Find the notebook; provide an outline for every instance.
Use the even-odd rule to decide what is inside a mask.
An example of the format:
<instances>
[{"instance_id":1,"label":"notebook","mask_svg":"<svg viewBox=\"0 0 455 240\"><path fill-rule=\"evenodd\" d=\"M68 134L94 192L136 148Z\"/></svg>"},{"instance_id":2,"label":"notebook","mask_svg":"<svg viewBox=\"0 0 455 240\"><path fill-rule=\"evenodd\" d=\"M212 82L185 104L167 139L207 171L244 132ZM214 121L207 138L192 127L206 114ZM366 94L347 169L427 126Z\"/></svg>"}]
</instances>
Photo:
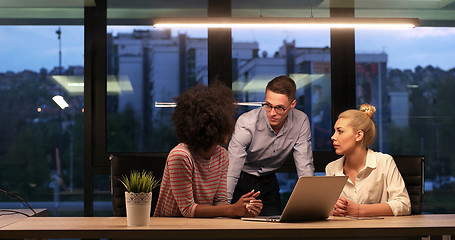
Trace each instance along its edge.
<instances>
[{"instance_id":1,"label":"notebook","mask_svg":"<svg viewBox=\"0 0 455 240\"><path fill-rule=\"evenodd\" d=\"M347 176L305 176L299 178L287 203L281 216L259 216L252 218L243 217L242 220L255 221L286 222L294 222L309 221L324 220L329 217L333 208L345 185L348 178Z\"/></svg>"}]
</instances>

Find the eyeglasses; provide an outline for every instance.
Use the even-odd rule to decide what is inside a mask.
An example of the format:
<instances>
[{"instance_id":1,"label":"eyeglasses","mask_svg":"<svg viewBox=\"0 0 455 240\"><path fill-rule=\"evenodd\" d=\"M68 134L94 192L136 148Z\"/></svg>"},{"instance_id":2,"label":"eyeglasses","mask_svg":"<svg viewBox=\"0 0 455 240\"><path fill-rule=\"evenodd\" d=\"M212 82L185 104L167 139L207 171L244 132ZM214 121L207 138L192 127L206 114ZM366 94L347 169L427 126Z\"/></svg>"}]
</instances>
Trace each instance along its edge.
<instances>
[{"instance_id":1,"label":"eyeglasses","mask_svg":"<svg viewBox=\"0 0 455 240\"><path fill-rule=\"evenodd\" d=\"M277 114L283 114L288 108L292 103L292 100L291 103L285 108L279 105L277 106L272 106L271 104L267 103L262 103L262 105L268 113L269 112L273 109L271 108L273 108Z\"/></svg>"}]
</instances>

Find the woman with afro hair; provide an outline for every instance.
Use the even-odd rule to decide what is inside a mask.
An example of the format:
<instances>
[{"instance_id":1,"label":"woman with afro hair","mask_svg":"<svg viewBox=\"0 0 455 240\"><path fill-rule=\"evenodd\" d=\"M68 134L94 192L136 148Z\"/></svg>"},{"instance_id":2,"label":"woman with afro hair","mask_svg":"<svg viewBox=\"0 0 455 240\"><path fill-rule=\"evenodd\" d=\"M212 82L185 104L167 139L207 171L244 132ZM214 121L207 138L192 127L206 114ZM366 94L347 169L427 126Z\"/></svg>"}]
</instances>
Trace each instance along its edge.
<instances>
[{"instance_id":1,"label":"woman with afro hair","mask_svg":"<svg viewBox=\"0 0 455 240\"><path fill-rule=\"evenodd\" d=\"M229 162L227 150L220 145L226 144L234 129L234 115L236 111L236 104L231 90L222 83L216 81L209 87L201 84L191 88L175 99L176 105L172 117L179 142L170 152L168 156L161 184L160 193L154 216L169 217L173 216L196 217L253 217L258 215L262 208L261 200L256 199L260 193L252 191L244 195L235 204L229 204L227 198L226 179Z\"/></svg>"}]
</instances>

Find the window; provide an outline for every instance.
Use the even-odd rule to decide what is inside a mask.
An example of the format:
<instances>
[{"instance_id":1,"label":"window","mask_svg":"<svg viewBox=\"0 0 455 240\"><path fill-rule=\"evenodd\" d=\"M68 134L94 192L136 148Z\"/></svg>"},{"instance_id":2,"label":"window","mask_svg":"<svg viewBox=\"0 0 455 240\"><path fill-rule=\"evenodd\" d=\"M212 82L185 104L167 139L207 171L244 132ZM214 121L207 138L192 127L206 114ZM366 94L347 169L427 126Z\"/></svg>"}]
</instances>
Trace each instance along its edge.
<instances>
[{"instance_id":1,"label":"window","mask_svg":"<svg viewBox=\"0 0 455 240\"><path fill-rule=\"evenodd\" d=\"M275 77L281 75L288 75L296 82L297 88L296 98L297 102L296 108L306 113L311 121L313 151L330 151L332 144L330 140L331 132L330 73L330 57L329 30L303 30L287 31L274 29L260 30L246 30L232 29L233 45L232 49L233 63L233 90L238 101L242 104L239 109L240 114L257 107L264 101L266 84Z\"/></svg>"},{"instance_id":2,"label":"window","mask_svg":"<svg viewBox=\"0 0 455 240\"><path fill-rule=\"evenodd\" d=\"M48 215L82 215L83 203L83 114L84 110L83 79L84 68L83 64L84 34L82 26L0 26L0 50L3 54L0 58L0 132L0 188L9 192L20 196L35 208L48 208ZM0 208L18 208L22 205L1 193ZM69 105L61 108L52 98L58 95Z\"/></svg>"},{"instance_id":3,"label":"window","mask_svg":"<svg viewBox=\"0 0 455 240\"><path fill-rule=\"evenodd\" d=\"M168 152L178 143L171 118L174 104L173 99L189 87L199 84L208 84L207 61L207 30L184 30L154 29L142 26L108 26L108 81L107 89L108 93L107 110L107 146L108 152Z\"/></svg>"},{"instance_id":4,"label":"window","mask_svg":"<svg viewBox=\"0 0 455 240\"><path fill-rule=\"evenodd\" d=\"M313 151L330 151L332 144L330 139L331 133L331 90L330 51L330 34L328 29L318 30L307 30L297 29L284 31L275 29L260 30L250 29L246 30L232 29L233 42L232 46L233 78L232 88L239 104L239 115L255 108L260 107L265 98L265 89L268 82L279 75L288 75L295 81L297 86L296 99L297 103L296 108L306 113L310 121L312 136L312 143ZM282 198L282 208L286 205L287 200L295 185L297 178L297 173L278 173L277 176L279 181Z\"/></svg>"},{"instance_id":5,"label":"window","mask_svg":"<svg viewBox=\"0 0 455 240\"><path fill-rule=\"evenodd\" d=\"M377 130L377 137L373 148L378 151L400 155L423 155L425 159L425 199L423 207L423 212L446 213L455 211L453 206L455 187L455 170L453 164L455 160L452 153L453 141L455 134L455 110L453 106L455 86L454 64L452 57L455 53L455 45L453 41L455 34L455 28L437 28L421 27L408 30L380 31L356 30L356 75L357 105L367 102L374 105L377 110L374 119Z\"/></svg>"},{"instance_id":6,"label":"window","mask_svg":"<svg viewBox=\"0 0 455 240\"><path fill-rule=\"evenodd\" d=\"M1 5L0 24L0 123L0 187L21 195L35 206L48 208L50 215L81 215L83 175L92 177L85 184L85 193L95 195L86 197L85 207L95 202L96 215L106 214L106 207L110 205L107 153L127 151L142 152L151 151L166 152L175 144L170 118L171 108L157 107L156 103L172 103L173 92L158 91L160 84L166 84L166 79L162 78L155 82L162 71L172 78L173 91L177 93L175 86L179 86L179 91L198 82L206 83L207 67L202 62L212 55L201 47L207 39L207 32L194 34L188 30L174 30L159 48L137 44L145 39L119 44L116 38L121 35L149 34L152 17L177 16L182 17L216 15L225 2L208 0L184 1L132 1L89 0L78 3L59 1L53 8L50 2L44 9L32 2L30 6L21 1L8 1ZM424 212L455 212L448 202L453 202L453 158L450 153L453 124L453 66L445 57L454 55L453 28L415 28L409 32L387 33L375 31L356 31L358 103L368 100L381 105L375 120L381 129L375 149L391 153L424 154L427 160L427 183ZM327 74L338 76L340 69L331 69L327 59L297 59L283 70L259 68L248 64L277 60L272 57L281 47L291 45L297 55L304 48L315 48L318 52L330 50L328 32L315 37L316 42L309 41L316 33L299 30L255 32L248 30L240 33L233 31L233 50L247 45L251 59L235 51L232 55L234 59L233 87L239 99L246 102L264 100L259 92L239 91L245 82L256 79L270 80L269 76L260 75L272 70L272 74L290 74L306 84L302 89L299 109L306 111L312 122L314 151L325 151L327 144L319 145L317 138L327 139L318 133L317 119L326 119L334 116L319 118L316 101L331 97ZM391 4L379 3L355 4L356 17L405 17L418 15L423 25L440 26L453 26L454 15L450 4L425 4L395 1ZM320 1L273 1L256 4L249 1L231 0L232 16L297 17L329 17L329 9L342 10L347 6ZM105 95L94 89L86 99L89 103L90 112L83 113L84 102L81 78L84 70L95 78L85 80L92 84L104 79L107 69L107 121L94 121L105 118L104 107L96 97ZM98 30L105 27L99 16L103 16L107 7L107 48L96 48L98 37L105 37ZM175 65L156 69L166 51L176 51L175 46L168 45L172 38L178 45L178 54L184 53L185 57L169 54L166 63ZM50 98L59 93L71 106L60 111ZM90 142L87 147L86 171L82 173L84 140ZM335 99L328 104L336 109L346 104L346 99ZM445 51L437 55L424 53L425 48L439 47ZM13 208L11 200L2 198L0 208ZM429 32L439 35L422 43L418 40ZM77 206L71 213L62 211L69 202ZM90 121L101 125L84 127L83 115ZM394 55L395 48L402 50L411 49L410 53ZM59 35L61 39L61 65L59 62ZM99 60L107 50L107 62ZM84 57L92 64L84 69ZM413 59L422 59L419 65L411 64ZM96 30L84 32L84 25ZM93 48L84 53L84 44ZM99 134L99 129L107 129L107 134ZM70 84L73 90L64 88L64 83ZM143 86L144 79L155 79ZM89 206L86 215L94 215ZM130 48L130 42L135 45L137 52ZM83 133L93 138L83 140ZM379 41L393 40L390 45ZM137 61L149 61L145 66ZM84 33L90 43L84 42ZM412 38L405 38L409 33L413 34ZM275 41L270 45L263 41ZM397 63L408 63L400 67ZM18 181L12 180L21 175Z\"/></svg>"}]
</instances>

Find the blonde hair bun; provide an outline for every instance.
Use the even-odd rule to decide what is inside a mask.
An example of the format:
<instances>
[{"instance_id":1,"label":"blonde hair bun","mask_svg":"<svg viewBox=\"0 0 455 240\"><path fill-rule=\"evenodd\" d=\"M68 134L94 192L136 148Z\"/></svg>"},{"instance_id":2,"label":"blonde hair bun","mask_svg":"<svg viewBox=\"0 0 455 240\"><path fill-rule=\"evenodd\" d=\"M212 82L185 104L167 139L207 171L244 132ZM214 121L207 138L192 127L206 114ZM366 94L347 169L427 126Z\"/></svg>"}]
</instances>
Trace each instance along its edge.
<instances>
[{"instance_id":1,"label":"blonde hair bun","mask_svg":"<svg viewBox=\"0 0 455 240\"><path fill-rule=\"evenodd\" d=\"M361 105L359 110L363 112L371 119L372 119L376 111L376 108L373 106L369 104L366 103Z\"/></svg>"}]
</instances>

